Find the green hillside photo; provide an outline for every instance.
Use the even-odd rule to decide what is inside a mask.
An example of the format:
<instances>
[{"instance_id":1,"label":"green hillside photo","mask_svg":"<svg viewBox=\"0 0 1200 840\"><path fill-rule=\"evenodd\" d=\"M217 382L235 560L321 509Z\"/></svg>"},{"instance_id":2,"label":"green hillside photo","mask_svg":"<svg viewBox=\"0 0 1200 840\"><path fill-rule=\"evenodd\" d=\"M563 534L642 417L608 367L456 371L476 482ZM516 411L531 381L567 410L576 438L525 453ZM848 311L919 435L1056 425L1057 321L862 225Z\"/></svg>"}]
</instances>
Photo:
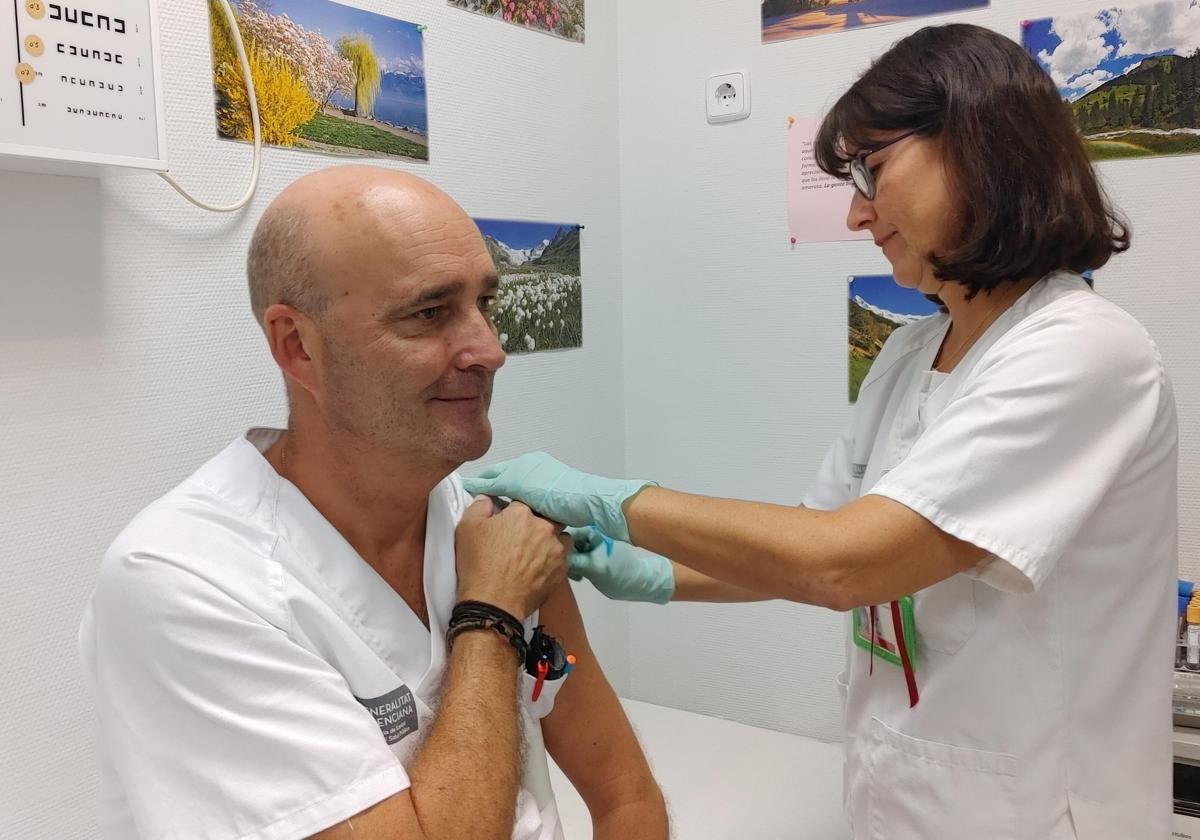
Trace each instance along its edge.
<instances>
[{"instance_id":1,"label":"green hillside photo","mask_svg":"<svg viewBox=\"0 0 1200 840\"><path fill-rule=\"evenodd\" d=\"M1023 44L1053 78L1070 109L1091 157L1095 160L1200 153L1200 5L1181 0L1122 9L1108 9L1089 16L1072 16L1025 22Z\"/></svg>"},{"instance_id":2,"label":"green hillside photo","mask_svg":"<svg viewBox=\"0 0 1200 840\"><path fill-rule=\"evenodd\" d=\"M891 275L858 275L849 277L848 314L848 345L849 401L853 404L857 401L861 385L887 340L895 330L938 312L939 307L917 290L898 286Z\"/></svg>"}]
</instances>

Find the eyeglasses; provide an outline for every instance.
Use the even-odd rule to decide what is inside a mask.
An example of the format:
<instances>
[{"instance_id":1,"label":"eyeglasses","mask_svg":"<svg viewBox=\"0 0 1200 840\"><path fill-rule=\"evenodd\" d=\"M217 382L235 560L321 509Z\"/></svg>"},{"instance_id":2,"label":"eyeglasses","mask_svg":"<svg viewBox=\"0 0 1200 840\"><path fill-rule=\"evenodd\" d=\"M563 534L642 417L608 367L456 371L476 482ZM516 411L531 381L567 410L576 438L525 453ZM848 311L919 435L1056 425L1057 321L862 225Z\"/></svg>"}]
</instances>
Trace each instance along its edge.
<instances>
[{"instance_id":1,"label":"eyeglasses","mask_svg":"<svg viewBox=\"0 0 1200 840\"><path fill-rule=\"evenodd\" d=\"M871 170L866 164L866 158L916 133L920 129L913 129L879 145L859 151L849 163L849 173L856 188L862 196L868 200L874 200L876 193L876 184L874 175Z\"/></svg>"}]
</instances>

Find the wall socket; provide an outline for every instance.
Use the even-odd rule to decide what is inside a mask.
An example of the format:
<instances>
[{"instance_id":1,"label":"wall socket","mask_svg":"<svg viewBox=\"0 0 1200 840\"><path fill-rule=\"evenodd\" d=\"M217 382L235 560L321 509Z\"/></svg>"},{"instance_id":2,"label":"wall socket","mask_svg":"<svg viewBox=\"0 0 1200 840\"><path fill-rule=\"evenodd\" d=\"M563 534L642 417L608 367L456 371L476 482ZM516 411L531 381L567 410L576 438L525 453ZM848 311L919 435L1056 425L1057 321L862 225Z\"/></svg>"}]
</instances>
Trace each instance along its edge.
<instances>
[{"instance_id":1,"label":"wall socket","mask_svg":"<svg viewBox=\"0 0 1200 840\"><path fill-rule=\"evenodd\" d=\"M744 71L711 76L706 83L706 110L708 123L719 123L745 119L750 113L749 75Z\"/></svg>"}]
</instances>

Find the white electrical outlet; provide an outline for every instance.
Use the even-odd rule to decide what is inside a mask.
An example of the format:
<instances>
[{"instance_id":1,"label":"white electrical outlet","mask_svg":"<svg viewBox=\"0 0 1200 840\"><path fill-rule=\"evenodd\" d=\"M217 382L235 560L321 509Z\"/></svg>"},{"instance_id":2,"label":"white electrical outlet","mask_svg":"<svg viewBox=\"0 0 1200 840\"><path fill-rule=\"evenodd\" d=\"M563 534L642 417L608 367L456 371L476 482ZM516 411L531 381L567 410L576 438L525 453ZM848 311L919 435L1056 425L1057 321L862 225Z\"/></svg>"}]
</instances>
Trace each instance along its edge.
<instances>
[{"instance_id":1,"label":"white electrical outlet","mask_svg":"<svg viewBox=\"0 0 1200 840\"><path fill-rule=\"evenodd\" d=\"M706 110L708 122L719 123L744 119L750 115L750 97L748 72L735 72L709 77L706 86Z\"/></svg>"}]
</instances>

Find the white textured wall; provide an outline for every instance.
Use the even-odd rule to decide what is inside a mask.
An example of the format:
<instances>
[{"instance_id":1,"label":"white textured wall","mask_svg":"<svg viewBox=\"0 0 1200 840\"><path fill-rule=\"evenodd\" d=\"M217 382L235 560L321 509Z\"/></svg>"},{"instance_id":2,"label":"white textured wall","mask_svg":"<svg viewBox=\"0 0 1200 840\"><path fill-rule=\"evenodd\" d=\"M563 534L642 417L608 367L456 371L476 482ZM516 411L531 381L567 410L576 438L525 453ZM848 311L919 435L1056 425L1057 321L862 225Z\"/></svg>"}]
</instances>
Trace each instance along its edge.
<instances>
[{"instance_id":1,"label":"white textured wall","mask_svg":"<svg viewBox=\"0 0 1200 840\"><path fill-rule=\"evenodd\" d=\"M950 21L945 17L762 46L757 5L717 0L621 0L619 42L627 471L695 492L799 504L826 448L846 417L846 276L886 271L889 265L869 241L789 247L786 223L786 117L819 114L890 43L926 23ZM821 738L839 738L840 723L832 680L844 659L841 617L813 608L773 604L730 607L682 606L631 609L631 694L633 698ZM1200 197L1192 187L1200 177L1200 156L1106 163L1100 166L1115 198L1132 219L1136 246L1098 274L1099 288L1143 321L1160 343L1178 390L1182 444L1182 569L1200 576L1200 350L1190 329L1199 310L1195 295ZM706 76L738 69L750 71L753 112L747 122L711 126L704 121L703 94ZM1051 7L1028 0L1007 0L952 18L982 24L1016 37L1021 19L1044 16ZM1095 10L1100 3L1066 0L1053 5L1055 13Z\"/></svg>"},{"instance_id":2,"label":"white textured wall","mask_svg":"<svg viewBox=\"0 0 1200 840\"><path fill-rule=\"evenodd\" d=\"M435 0L362 0L362 7L426 23L432 163L391 163L430 178L459 199L472 215L583 222L585 348L516 358L501 372L493 415L498 436L489 460L543 447L585 468L653 477L686 490L798 503L829 441L845 417L845 277L888 268L868 242L787 247L784 178L787 116L819 112L882 48L920 23L762 46L755 5L717 0L591 0L584 47L449 9ZM79 680L73 637L101 550L131 515L251 424L283 422L282 388L248 312L241 263L253 222L283 184L337 159L267 148L262 191L247 213L224 219L193 210L151 175L127 175L109 181L0 174L0 528L5 585L0 588L0 837L57 838L92 837L95 781L89 705ZM626 696L818 737L839 737L832 675L841 667L841 622L820 610L786 605L619 607L580 587L591 633L613 681ZM1182 437L1183 573L1200 578L1200 353L1191 334L1200 196L1178 189L1200 177L1200 156L1102 165L1114 196L1134 220L1136 248L1099 274L1100 287L1143 320L1159 340L1178 388ZM162 12L169 151L175 175L211 200L229 200L241 192L249 149L215 140L203 4L164 0ZM709 74L738 68L751 71L753 112L748 122L709 127L703 119L702 85ZM1013 34L1020 19L1045 12L1030 0L958 16ZM1069 0L1057 8L1088 11L1090 4Z\"/></svg>"},{"instance_id":3,"label":"white textured wall","mask_svg":"<svg viewBox=\"0 0 1200 840\"><path fill-rule=\"evenodd\" d=\"M340 160L270 147L264 151L263 187L247 212L224 218L194 209L152 175L133 174L106 181L0 173L0 555L4 572L0 609L0 837L58 840L94 836L94 755L90 707L76 666L75 633L103 549L135 511L172 486L248 426L285 420L281 383L248 310L242 262L252 227L270 198L296 177ZM583 223L585 347L579 350L513 358L499 376L494 410L497 457L545 447L595 469L622 464L620 272L616 115L616 9L600 1L589 4L586 47L422 0L364 0L364 8L425 24L432 162L390 162L431 179L479 216ZM168 151L174 175L209 201L229 201L241 193L248 170L249 147L216 140L205 3L164 0L161 7ZM605 603L591 626L601 655L620 688L625 680L623 611ZM603 599L588 592L589 612ZM594 392L606 398L582 404Z\"/></svg>"}]
</instances>

